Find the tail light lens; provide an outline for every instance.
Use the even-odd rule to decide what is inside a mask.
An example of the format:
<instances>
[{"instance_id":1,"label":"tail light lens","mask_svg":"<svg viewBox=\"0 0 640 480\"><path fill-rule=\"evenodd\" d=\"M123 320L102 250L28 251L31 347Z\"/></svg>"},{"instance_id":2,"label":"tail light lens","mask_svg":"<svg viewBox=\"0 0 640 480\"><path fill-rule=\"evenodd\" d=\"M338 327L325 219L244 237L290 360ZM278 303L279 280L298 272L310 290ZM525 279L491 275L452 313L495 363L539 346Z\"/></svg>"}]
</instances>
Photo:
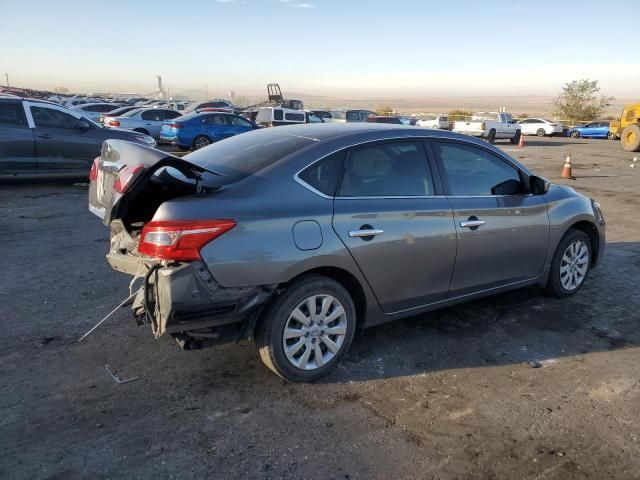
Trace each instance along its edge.
<instances>
[{"instance_id":1,"label":"tail light lens","mask_svg":"<svg viewBox=\"0 0 640 480\"><path fill-rule=\"evenodd\" d=\"M120 122L116 120L111 120L108 122L109 126L118 127L120 126Z\"/></svg>"},{"instance_id":2,"label":"tail light lens","mask_svg":"<svg viewBox=\"0 0 640 480\"><path fill-rule=\"evenodd\" d=\"M138 165L128 166L124 167L119 173L114 183L113 187L115 191L122 194L128 189L132 182L135 176L142 171L146 166L139 164Z\"/></svg>"},{"instance_id":3,"label":"tail light lens","mask_svg":"<svg viewBox=\"0 0 640 480\"><path fill-rule=\"evenodd\" d=\"M91 181L95 181L97 180L98 172L98 162L100 161L100 157L96 157L93 162L89 173L89 180Z\"/></svg>"},{"instance_id":4,"label":"tail light lens","mask_svg":"<svg viewBox=\"0 0 640 480\"><path fill-rule=\"evenodd\" d=\"M200 250L205 245L234 227L237 223L232 220L208 220L204 221L198 220L188 221L150 221L143 228L138 248L138 253L165 260L188 261L200 259Z\"/></svg>"},{"instance_id":5,"label":"tail light lens","mask_svg":"<svg viewBox=\"0 0 640 480\"><path fill-rule=\"evenodd\" d=\"M170 129L171 128L176 129L180 129L182 128L182 124L178 123L172 123L168 125Z\"/></svg>"}]
</instances>

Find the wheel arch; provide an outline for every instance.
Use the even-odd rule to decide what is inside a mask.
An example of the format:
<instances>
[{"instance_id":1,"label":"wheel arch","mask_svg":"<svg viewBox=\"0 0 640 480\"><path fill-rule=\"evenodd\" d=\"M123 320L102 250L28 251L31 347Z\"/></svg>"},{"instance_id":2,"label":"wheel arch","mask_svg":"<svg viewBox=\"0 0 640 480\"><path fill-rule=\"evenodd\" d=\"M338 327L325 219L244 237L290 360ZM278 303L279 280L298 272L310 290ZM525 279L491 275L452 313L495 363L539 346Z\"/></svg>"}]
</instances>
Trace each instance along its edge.
<instances>
[{"instance_id":1,"label":"wheel arch","mask_svg":"<svg viewBox=\"0 0 640 480\"><path fill-rule=\"evenodd\" d=\"M286 288L288 284L293 283L302 277L315 274L327 277L337 282L347 290L354 302L356 309L356 328L364 326L367 312L367 299L365 291L359 280L351 273L343 268L332 266L324 266L310 269L300 273L285 283L281 284L280 288Z\"/></svg>"}]
</instances>

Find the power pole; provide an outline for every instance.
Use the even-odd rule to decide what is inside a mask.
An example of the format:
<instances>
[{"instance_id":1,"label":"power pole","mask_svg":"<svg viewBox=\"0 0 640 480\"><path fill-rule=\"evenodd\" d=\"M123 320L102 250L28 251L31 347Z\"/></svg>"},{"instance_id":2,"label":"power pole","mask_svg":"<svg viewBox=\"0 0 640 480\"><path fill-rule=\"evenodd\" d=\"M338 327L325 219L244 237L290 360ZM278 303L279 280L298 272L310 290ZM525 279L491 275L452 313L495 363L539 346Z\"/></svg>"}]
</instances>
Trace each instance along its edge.
<instances>
[{"instance_id":1,"label":"power pole","mask_svg":"<svg viewBox=\"0 0 640 480\"><path fill-rule=\"evenodd\" d=\"M208 84L205 84L205 99L208 99Z\"/></svg>"},{"instance_id":2,"label":"power pole","mask_svg":"<svg viewBox=\"0 0 640 480\"><path fill-rule=\"evenodd\" d=\"M6 86L9 87L10 87L8 73L5 73L6 82Z\"/></svg>"}]
</instances>

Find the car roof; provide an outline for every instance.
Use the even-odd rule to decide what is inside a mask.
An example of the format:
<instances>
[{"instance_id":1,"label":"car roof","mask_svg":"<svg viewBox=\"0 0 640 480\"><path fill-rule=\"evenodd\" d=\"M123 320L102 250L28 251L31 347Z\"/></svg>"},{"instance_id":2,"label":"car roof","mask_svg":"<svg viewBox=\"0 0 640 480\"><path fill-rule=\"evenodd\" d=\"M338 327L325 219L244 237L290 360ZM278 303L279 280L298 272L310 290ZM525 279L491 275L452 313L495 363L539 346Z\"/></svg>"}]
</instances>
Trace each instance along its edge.
<instances>
[{"instance_id":1,"label":"car roof","mask_svg":"<svg viewBox=\"0 0 640 480\"><path fill-rule=\"evenodd\" d=\"M318 141L336 138L342 138L346 140L351 136L356 137L368 133L374 134L378 133L381 140L397 136L443 137L455 139L463 139L467 141L471 141L475 138L442 130L432 130L406 125L377 123L357 122L351 122L349 123L318 123L291 125L274 127L280 132L291 135L305 137ZM478 140L477 143L485 145L485 142Z\"/></svg>"}]
</instances>

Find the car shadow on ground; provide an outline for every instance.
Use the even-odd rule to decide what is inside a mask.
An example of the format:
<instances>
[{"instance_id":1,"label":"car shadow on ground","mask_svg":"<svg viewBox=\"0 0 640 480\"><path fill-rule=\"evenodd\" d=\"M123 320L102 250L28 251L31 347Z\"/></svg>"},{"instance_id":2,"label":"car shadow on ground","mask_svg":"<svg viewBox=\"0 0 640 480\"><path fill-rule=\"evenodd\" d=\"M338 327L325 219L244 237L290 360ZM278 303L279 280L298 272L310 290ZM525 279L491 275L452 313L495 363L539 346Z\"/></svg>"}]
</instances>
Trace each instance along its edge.
<instances>
[{"instance_id":1,"label":"car shadow on ground","mask_svg":"<svg viewBox=\"0 0 640 480\"><path fill-rule=\"evenodd\" d=\"M618 243L607 245L608 250L602 264L592 271L583 289L573 297L558 299L548 296L539 288L525 288L371 328L357 334L350 351L343 360L336 372L323 379L321 383L338 383L416 375L443 370L496 366L522 363L538 368L564 357L637 346L640 345L640 315L631 312L640 312L640 296L631 291L627 282L636 276L640 265L640 243Z\"/></svg>"}]
</instances>

